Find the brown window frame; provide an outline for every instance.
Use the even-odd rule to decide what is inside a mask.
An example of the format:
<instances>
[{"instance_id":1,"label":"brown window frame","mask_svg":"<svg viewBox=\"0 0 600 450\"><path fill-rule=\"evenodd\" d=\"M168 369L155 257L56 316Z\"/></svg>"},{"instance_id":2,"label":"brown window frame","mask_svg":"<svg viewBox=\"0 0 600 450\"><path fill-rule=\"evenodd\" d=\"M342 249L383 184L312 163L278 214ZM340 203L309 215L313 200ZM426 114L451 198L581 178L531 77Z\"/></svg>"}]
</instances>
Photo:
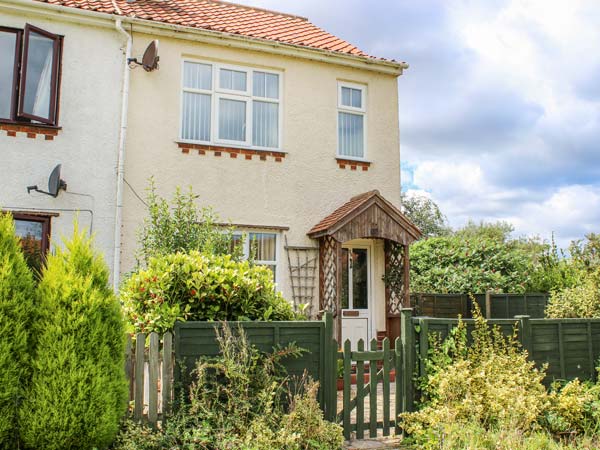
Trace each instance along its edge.
<instances>
[{"instance_id":1,"label":"brown window frame","mask_svg":"<svg viewBox=\"0 0 600 450\"><path fill-rule=\"evenodd\" d=\"M0 26L0 31L15 33L17 36L17 44L15 50L15 59L13 77L10 118L0 118L0 122L17 123L32 123L32 121L54 127L58 126L60 90L62 66L62 58L63 36L57 35L27 23L24 30ZM50 114L48 118L36 116L23 111L26 90L27 68L27 64L29 49L29 40L31 32L41 35L53 40L53 50L54 54L52 65L50 107Z\"/></svg>"},{"instance_id":2,"label":"brown window frame","mask_svg":"<svg viewBox=\"0 0 600 450\"><path fill-rule=\"evenodd\" d=\"M50 244L51 222L52 215L48 215L17 212L11 211L10 213L15 221L17 220L42 223L42 253L43 261L44 263L47 253L48 255Z\"/></svg>"}]
</instances>

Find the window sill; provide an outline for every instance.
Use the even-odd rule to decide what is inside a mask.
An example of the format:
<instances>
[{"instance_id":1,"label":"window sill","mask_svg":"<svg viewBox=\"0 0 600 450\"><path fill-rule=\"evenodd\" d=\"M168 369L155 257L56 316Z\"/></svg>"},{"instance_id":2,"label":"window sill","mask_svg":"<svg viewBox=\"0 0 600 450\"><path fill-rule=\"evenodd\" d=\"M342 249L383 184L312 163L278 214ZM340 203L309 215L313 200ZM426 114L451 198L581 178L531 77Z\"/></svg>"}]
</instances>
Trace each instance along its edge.
<instances>
[{"instance_id":1,"label":"window sill","mask_svg":"<svg viewBox=\"0 0 600 450\"><path fill-rule=\"evenodd\" d=\"M18 122L8 122L0 121L0 130L6 131L7 136L16 137L18 133L25 133L28 138L35 139L39 135L44 136L45 140L53 140L55 136L57 136L62 127L56 126Z\"/></svg>"},{"instance_id":2,"label":"window sill","mask_svg":"<svg viewBox=\"0 0 600 450\"><path fill-rule=\"evenodd\" d=\"M348 159L344 158L336 157L337 164L340 169L346 169L348 166L352 171L356 171L360 167L364 171L368 171L369 167L371 166L371 162L363 160Z\"/></svg>"},{"instance_id":3,"label":"window sill","mask_svg":"<svg viewBox=\"0 0 600 450\"><path fill-rule=\"evenodd\" d=\"M176 142L178 146L184 154L189 154L191 150L197 150L199 155L205 155L209 152L213 152L214 157L219 157L226 153L232 158L242 157L246 160L252 160L254 156L258 156L258 159L265 162L269 156L277 162L282 162L288 153L276 150L267 150L231 147L208 144L199 144L177 141Z\"/></svg>"}]
</instances>

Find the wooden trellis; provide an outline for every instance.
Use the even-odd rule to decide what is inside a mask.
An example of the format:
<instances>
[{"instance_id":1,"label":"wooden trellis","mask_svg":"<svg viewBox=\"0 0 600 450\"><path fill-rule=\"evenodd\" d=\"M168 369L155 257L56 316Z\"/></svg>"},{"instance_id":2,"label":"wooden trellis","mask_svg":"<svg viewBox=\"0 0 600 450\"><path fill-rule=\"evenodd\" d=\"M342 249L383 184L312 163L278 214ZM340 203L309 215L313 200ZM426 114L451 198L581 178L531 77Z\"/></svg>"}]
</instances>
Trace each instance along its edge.
<instances>
[{"instance_id":1,"label":"wooden trellis","mask_svg":"<svg viewBox=\"0 0 600 450\"><path fill-rule=\"evenodd\" d=\"M285 239L291 288L294 305L296 308L303 304L308 304L306 312L308 316L312 318L313 314L313 303L315 295L316 283L316 278L318 266L318 248L305 246L288 246L287 235Z\"/></svg>"}]
</instances>

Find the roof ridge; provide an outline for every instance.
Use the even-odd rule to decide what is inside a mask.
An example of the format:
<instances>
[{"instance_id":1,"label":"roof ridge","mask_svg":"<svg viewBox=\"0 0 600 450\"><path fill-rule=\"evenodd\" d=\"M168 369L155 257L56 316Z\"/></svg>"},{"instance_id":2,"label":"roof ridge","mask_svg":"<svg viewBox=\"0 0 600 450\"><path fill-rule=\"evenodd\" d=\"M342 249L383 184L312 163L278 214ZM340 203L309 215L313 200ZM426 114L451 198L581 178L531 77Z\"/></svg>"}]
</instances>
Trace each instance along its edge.
<instances>
[{"instance_id":1,"label":"roof ridge","mask_svg":"<svg viewBox=\"0 0 600 450\"><path fill-rule=\"evenodd\" d=\"M299 19L304 21L309 22L308 18L303 16L287 13L282 12L264 8L241 4L233 2L226 0L200 0L210 3L218 3L257 11L265 12L276 15L293 18Z\"/></svg>"}]
</instances>

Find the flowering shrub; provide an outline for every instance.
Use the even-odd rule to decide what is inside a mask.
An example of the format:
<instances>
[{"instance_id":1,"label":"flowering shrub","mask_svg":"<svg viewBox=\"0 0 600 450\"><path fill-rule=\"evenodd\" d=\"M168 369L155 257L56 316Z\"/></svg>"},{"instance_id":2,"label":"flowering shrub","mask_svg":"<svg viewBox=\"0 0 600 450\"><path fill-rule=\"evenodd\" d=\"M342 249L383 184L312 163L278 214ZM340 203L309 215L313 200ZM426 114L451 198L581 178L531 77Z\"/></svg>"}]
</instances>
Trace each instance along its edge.
<instances>
[{"instance_id":1,"label":"flowering shrub","mask_svg":"<svg viewBox=\"0 0 600 450\"><path fill-rule=\"evenodd\" d=\"M133 274L124 285L121 291L121 297L127 317L137 331L148 332L164 332L172 329L177 320L294 320L294 313L292 307L275 289L272 272L266 267L255 265L247 261L238 261L227 255L211 255L193 251L189 253L179 253L150 258L148 268Z\"/></svg>"}]
</instances>

